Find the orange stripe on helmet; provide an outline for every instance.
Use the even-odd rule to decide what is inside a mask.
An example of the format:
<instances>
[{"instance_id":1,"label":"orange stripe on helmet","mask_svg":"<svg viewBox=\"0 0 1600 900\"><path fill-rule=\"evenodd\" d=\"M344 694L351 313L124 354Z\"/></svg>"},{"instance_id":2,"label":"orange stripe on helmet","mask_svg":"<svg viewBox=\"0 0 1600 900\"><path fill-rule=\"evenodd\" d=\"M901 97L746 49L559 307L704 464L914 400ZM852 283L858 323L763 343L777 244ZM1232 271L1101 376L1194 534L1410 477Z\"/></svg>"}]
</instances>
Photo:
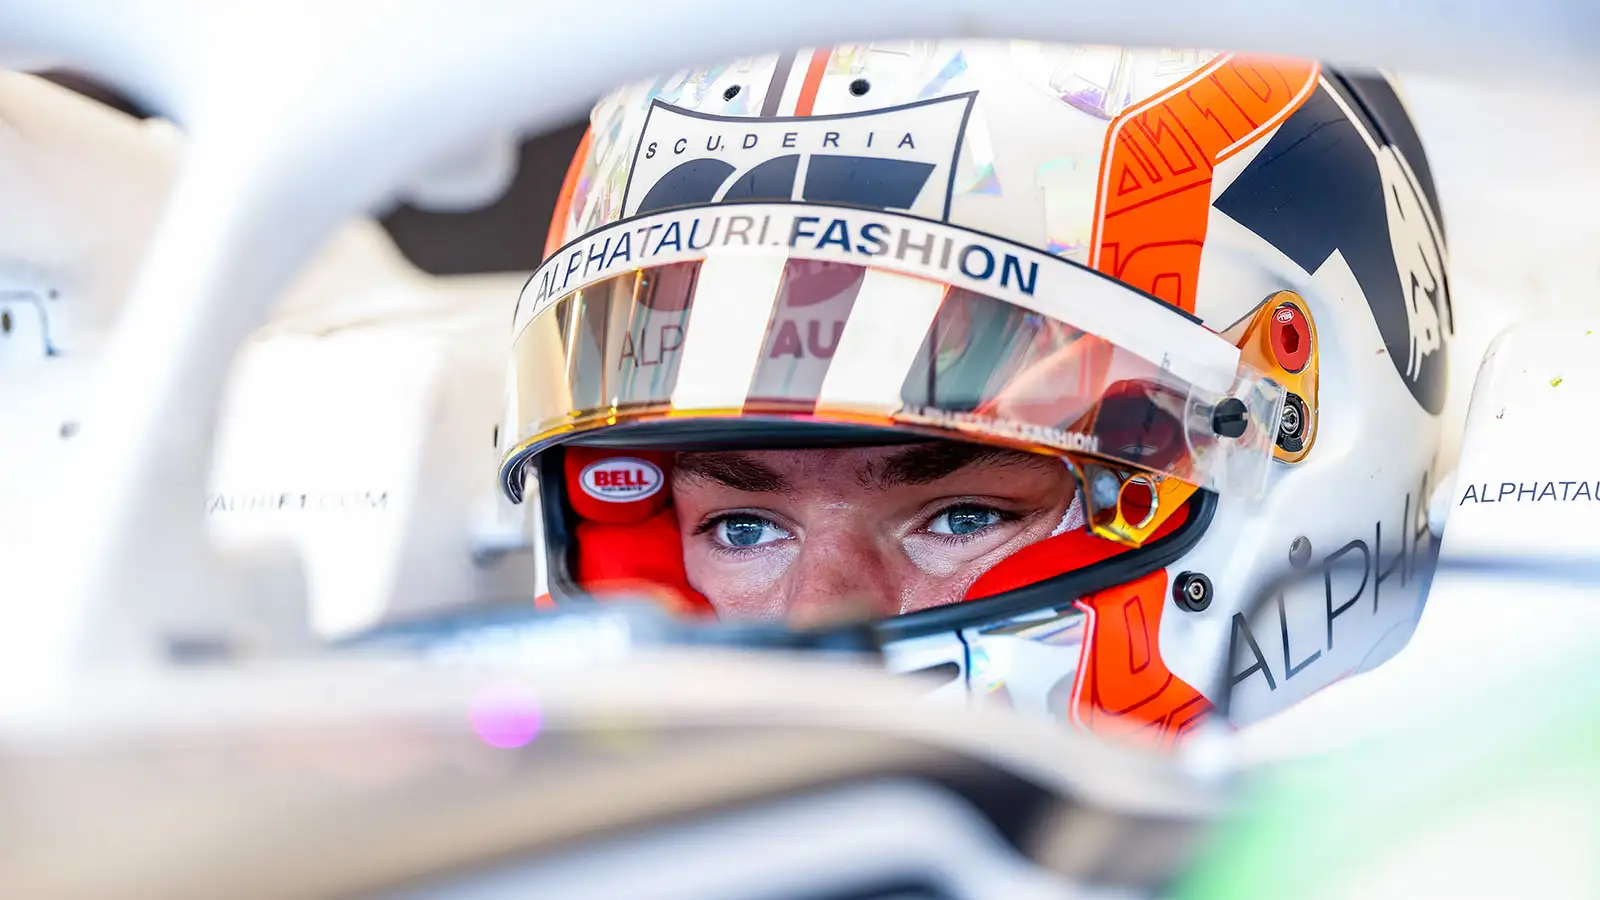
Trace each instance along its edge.
<instances>
[{"instance_id":1,"label":"orange stripe on helmet","mask_svg":"<svg viewBox=\"0 0 1600 900\"><path fill-rule=\"evenodd\" d=\"M1306 101L1317 83L1321 68L1317 62L1225 54L1186 79L1119 114L1108 127L1102 158L1090 258L1092 267L1190 312L1194 310L1197 279L1209 214L1214 166L1265 136Z\"/></svg>"},{"instance_id":2,"label":"orange stripe on helmet","mask_svg":"<svg viewBox=\"0 0 1600 900\"><path fill-rule=\"evenodd\" d=\"M818 48L813 52L796 105L795 115L803 117L812 115L821 82L832 54L832 48Z\"/></svg>"},{"instance_id":3,"label":"orange stripe on helmet","mask_svg":"<svg viewBox=\"0 0 1600 900\"><path fill-rule=\"evenodd\" d=\"M1077 724L1103 737L1127 739L1172 747L1201 722L1213 707L1201 693L1168 670L1159 649L1160 622L1167 596L1167 574L1164 568L1131 582L1082 598L1074 604L1086 613L1088 621L1073 693L1072 718Z\"/></svg>"}]
</instances>

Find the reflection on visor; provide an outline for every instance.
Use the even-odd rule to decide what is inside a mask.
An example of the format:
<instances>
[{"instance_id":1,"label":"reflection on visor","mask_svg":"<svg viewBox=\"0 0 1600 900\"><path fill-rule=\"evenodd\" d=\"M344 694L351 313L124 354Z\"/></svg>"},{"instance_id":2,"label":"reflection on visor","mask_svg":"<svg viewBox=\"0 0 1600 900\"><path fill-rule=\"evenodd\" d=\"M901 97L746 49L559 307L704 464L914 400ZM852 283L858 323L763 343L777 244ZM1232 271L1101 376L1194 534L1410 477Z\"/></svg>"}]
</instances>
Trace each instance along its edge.
<instances>
[{"instance_id":1,"label":"reflection on visor","mask_svg":"<svg viewBox=\"0 0 1600 900\"><path fill-rule=\"evenodd\" d=\"M1283 397L1281 387L1241 369L1219 390L1186 381L1165 358L1153 361L1116 341L990 293L868 265L803 257L781 246L769 252L750 250L612 274L541 305L516 338L515 410L522 440L507 461L508 486L519 459L575 433L612 424L686 416L778 417L898 426L1029 449L1089 457L1217 491L1256 493L1264 480ZM1148 298L1125 289L1113 302L1148 304ZM1224 339L1194 326L1204 340Z\"/></svg>"}]
</instances>

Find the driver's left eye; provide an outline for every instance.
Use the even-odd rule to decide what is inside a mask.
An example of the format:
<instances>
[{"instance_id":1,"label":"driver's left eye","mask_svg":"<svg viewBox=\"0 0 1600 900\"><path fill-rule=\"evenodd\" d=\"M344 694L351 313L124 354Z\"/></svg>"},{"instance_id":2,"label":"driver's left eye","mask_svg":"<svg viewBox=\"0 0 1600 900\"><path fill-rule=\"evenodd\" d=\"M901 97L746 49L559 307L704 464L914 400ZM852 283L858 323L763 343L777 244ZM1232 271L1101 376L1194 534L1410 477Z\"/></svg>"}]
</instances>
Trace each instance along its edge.
<instances>
[{"instance_id":1,"label":"driver's left eye","mask_svg":"<svg viewBox=\"0 0 1600 900\"><path fill-rule=\"evenodd\" d=\"M970 506L957 506L942 512L929 523L928 530L933 533L960 536L972 535L996 524L1003 518L998 511L984 507Z\"/></svg>"}]
</instances>

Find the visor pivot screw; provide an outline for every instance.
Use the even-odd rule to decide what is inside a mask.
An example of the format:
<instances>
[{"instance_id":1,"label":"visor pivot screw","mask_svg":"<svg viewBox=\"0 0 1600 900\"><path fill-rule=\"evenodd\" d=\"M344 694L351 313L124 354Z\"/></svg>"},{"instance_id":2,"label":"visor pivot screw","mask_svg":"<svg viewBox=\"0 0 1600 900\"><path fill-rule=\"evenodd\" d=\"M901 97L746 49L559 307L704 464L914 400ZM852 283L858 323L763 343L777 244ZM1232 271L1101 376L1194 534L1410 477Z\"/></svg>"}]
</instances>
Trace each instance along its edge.
<instances>
[{"instance_id":1,"label":"visor pivot screw","mask_svg":"<svg viewBox=\"0 0 1600 900\"><path fill-rule=\"evenodd\" d=\"M1275 310L1270 328L1271 347L1277 363L1290 373L1299 373L1305 370L1309 363L1312 349L1307 319L1302 311L1292 303L1283 303Z\"/></svg>"},{"instance_id":2,"label":"visor pivot screw","mask_svg":"<svg viewBox=\"0 0 1600 900\"><path fill-rule=\"evenodd\" d=\"M1289 561L1292 568L1297 569L1304 568L1309 562L1312 550L1311 544L1308 538L1304 536L1298 536L1292 541L1289 553Z\"/></svg>"},{"instance_id":3,"label":"visor pivot screw","mask_svg":"<svg viewBox=\"0 0 1600 900\"><path fill-rule=\"evenodd\" d=\"M1286 452L1294 453L1304 449L1305 437L1308 411L1305 403L1301 397L1291 392L1286 394L1285 403L1281 418L1277 439L1277 445Z\"/></svg>"},{"instance_id":4,"label":"visor pivot screw","mask_svg":"<svg viewBox=\"0 0 1600 900\"><path fill-rule=\"evenodd\" d=\"M1233 439L1241 437L1247 429L1249 418L1248 409L1239 398L1229 397L1217 404L1213 411L1212 426L1215 433L1223 437Z\"/></svg>"},{"instance_id":5,"label":"visor pivot screw","mask_svg":"<svg viewBox=\"0 0 1600 900\"><path fill-rule=\"evenodd\" d=\"M1214 588L1208 577L1200 573L1192 572L1183 572L1176 579L1173 590L1174 599L1181 608L1191 612L1201 612L1210 606Z\"/></svg>"}]
</instances>

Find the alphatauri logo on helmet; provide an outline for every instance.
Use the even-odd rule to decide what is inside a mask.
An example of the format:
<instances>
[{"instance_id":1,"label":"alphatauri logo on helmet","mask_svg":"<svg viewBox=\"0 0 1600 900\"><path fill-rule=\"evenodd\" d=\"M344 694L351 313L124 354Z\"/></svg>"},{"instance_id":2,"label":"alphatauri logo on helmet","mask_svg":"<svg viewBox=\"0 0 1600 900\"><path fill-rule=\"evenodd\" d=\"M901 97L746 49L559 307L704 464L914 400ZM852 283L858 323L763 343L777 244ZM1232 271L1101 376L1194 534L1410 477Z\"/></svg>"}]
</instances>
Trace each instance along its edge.
<instances>
[{"instance_id":1,"label":"alphatauri logo on helmet","mask_svg":"<svg viewBox=\"0 0 1600 900\"><path fill-rule=\"evenodd\" d=\"M660 491L664 483L664 478L661 468L648 461L631 457L614 457L590 464L581 470L579 481L582 490L590 496L602 501L624 503L648 498Z\"/></svg>"},{"instance_id":2,"label":"alphatauri logo on helmet","mask_svg":"<svg viewBox=\"0 0 1600 900\"><path fill-rule=\"evenodd\" d=\"M1290 118L1216 200L1215 208L1267 241L1314 278L1341 261L1360 287L1395 369L1422 408L1435 415L1443 409L1448 373L1448 340L1453 331L1453 314L1444 267L1445 243L1430 176L1413 132L1386 134L1365 110L1398 106L1391 84L1377 77L1361 80L1361 103L1348 98L1345 84L1325 79L1309 100ZM1411 127L1397 116L1385 121L1392 130Z\"/></svg>"},{"instance_id":3,"label":"alphatauri logo on helmet","mask_svg":"<svg viewBox=\"0 0 1600 900\"><path fill-rule=\"evenodd\" d=\"M765 118L712 116L654 101L644 125L623 201L623 216L629 217L670 208L719 202L788 201L839 203L905 212L947 221L959 150L975 93L966 93L867 112L805 117Z\"/></svg>"}]
</instances>

